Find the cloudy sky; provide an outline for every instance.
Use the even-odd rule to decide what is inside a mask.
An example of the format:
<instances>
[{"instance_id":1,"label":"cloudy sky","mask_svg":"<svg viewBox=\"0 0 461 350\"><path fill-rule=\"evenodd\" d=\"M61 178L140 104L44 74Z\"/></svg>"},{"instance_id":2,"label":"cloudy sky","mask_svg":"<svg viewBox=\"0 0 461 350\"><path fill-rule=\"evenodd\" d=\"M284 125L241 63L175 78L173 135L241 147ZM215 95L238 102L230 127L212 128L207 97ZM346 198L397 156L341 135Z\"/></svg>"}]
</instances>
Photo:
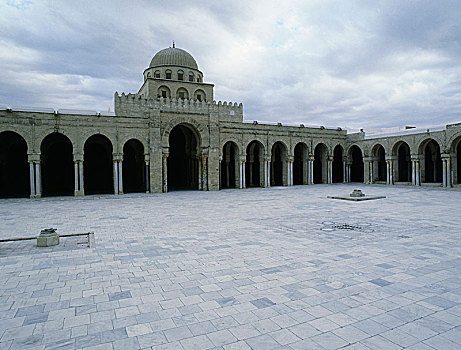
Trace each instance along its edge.
<instances>
[{"instance_id":1,"label":"cloudy sky","mask_svg":"<svg viewBox=\"0 0 461 350\"><path fill-rule=\"evenodd\" d=\"M424 126L461 122L461 1L457 0L370 0L237 1L195 1L43 0L2 0L0 6L0 105L84 109L103 111L113 110L113 92L137 92L142 82L142 73L156 52L171 45L172 41L193 55L204 75L205 81L215 83L215 100L243 102L246 120L253 120L353 128L375 129L407 125Z\"/></svg>"}]
</instances>

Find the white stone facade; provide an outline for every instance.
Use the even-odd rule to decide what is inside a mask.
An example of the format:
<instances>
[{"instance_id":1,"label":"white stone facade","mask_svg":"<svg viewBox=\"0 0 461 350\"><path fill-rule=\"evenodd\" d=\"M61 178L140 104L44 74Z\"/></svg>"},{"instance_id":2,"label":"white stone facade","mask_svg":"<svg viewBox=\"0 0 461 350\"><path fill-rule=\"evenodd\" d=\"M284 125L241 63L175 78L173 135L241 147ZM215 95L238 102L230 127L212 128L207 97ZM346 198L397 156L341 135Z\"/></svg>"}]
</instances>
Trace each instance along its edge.
<instances>
[{"instance_id":1,"label":"white stone facade","mask_svg":"<svg viewBox=\"0 0 461 350\"><path fill-rule=\"evenodd\" d=\"M174 47L162 50L154 56L150 65L144 72L144 82L137 94L114 93L115 113L103 113L62 110L7 108L0 109L0 197L10 196L75 195L106 193L122 194L128 192L165 192L176 189L216 190L231 187L235 188L304 185L318 183L351 182L421 185L451 187L461 185L461 124L449 125L438 131L406 132L398 135L369 138L364 133L348 134L345 130L296 126L273 125L244 122L242 104L213 101L213 84L203 83L203 75L193 57L183 50Z\"/></svg>"}]
</instances>

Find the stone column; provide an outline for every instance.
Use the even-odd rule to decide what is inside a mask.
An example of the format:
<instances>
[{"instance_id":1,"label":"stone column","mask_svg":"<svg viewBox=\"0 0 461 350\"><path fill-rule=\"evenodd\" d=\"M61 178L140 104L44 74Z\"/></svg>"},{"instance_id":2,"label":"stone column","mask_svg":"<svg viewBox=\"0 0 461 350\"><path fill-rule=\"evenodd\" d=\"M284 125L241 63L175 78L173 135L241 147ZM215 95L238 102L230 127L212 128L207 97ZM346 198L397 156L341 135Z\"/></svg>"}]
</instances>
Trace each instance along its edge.
<instances>
[{"instance_id":1,"label":"stone column","mask_svg":"<svg viewBox=\"0 0 461 350\"><path fill-rule=\"evenodd\" d=\"M442 161L443 171L442 175L443 179L443 187L452 187L451 170L451 156L449 153L445 153L441 155Z\"/></svg>"},{"instance_id":2,"label":"stone column","mask_svg":"<svg viewBox=\"0 0 461 350\"><path fill-rule=\"evenodd\" d=\"M313 176L314 171L313 167L314 157L313 155L310 155L308 159L308 184L311 185L314 183L313 178L314 180L314 174Z\"/></svg>"},{"instance_id":3,"label":"stone column","mask_svg":"<svg viewBox=\"0 0 461 350\"><path fill-rule=\"evenodd\" d=\"M243 189L246 187L245 169L246 157L245 155L239 157L240 178L240 188Z\"/></svg>"},{"instance_id":4,"label":"stone column","mask_svg":"<svg viewBox=\"0 0 461 350\"><path fill-rule=\"evenodd\" d=\"M394 162L393 162L395 157L393 156L387 156L386 159L387 180L387 184L391 184L390 185L394 184Z\"/></svg>"},{"instance_id":5,"label":"stone column","mask_svg":"<svg viewBox=\"0 0 461 350\"><path fill-rule=\"evenodd\" d=\"M149 153L145 153L144 155L145 161L145 179L146 189L146 193L150 193L150 170L149 172L150 164L150 158Z\"/></svg>"},{"instance_id":6,"label":"stone column","mask_svg":"<svg viewBox=\"0 0 461 350\"><path fill-rule=\"evenodd\" d=\"M239 174L239 186L237 186L241 189L245 188L244 187L243 167L245 160L244 160L246 157L239 156L238 162Z\"/></svg>"},{"instance_id":7,"label":"stone column","mask_svg":"<svg viewBox=\"0 0 461 350\"><path fill-rule=\"evenodd\" d=\"M207 161L208 157L208 153L202 153L201 156L202 179L201 180L201 190L206 191L208 191L208 166Z\"/></svg>"},{"instance_id":8,"label":"stone column","mask_svg":"<svg viewBox=\"0 0 461 350\"><path fill-rule=\"evenodd\" d=\"M347 177L347 159L345 156L343 159L343 183L347 183L348 182Z\"/></svg>"},{"instance_id":9,"label":"stone column","mask_svg":"<svg viewBox=\"0 0 461 350\"><path fill-rule=\"evenodd\" d=\"M114 194L118 194L118 186L119 182L118 177L118 164L117 160L113 160L113 180L114 190Z\"/></svg>"},{"instance_id":10,"label":"stone column","mask_svg":"<svg viewBox=\"0 0 461 350\"><path fill-rule=\"evenodd\" d=\"M121 183L120 164L122 155L121 155L117 153L113 153L113 173L114 193L117 195L121 193L120 184Z\"/></svg>"},{"instance_id":11,"label":"stone column","mask_svg":"<svg viewBox=\"0 0 461 350\"><path fill-rule=\"evenodd\" d=\"M41 198L41 157L40 153L28 153L28 157L30 177L30 198Z\"/></svg>"},{"instance_id":12,"label":"stone column","mask_svg":"<svg viewBox=\"0 0 461 350\"><path fill-rule=\"evenodd\" d=\"M373 183L373 170L372 165L373 167L372 158L370 157L363 157L364 165L364 183L369 184Z\"/></svg>"},{"instance_id":13,"label":"stone column","mask_svg":"<svg viewBox=\"0 0 461 350\"><path fill-rule=\"evenodd\" d=\"M451 157L449 154L446 159L447 159L447 187L452 187L452 183L451 168Z\"/></svg>"},{"instance_id":14,"label":"stone column","mask_svg":"<svg viewBox=\"0 0 461 350\"><path fill-rule=\"evenodd\" d=\"M74 153L76 154L73 154L74 168L74 196L82 196L84 195L83 174L83 155L78 153Z\"/></svg>"},{"instance_id":15,"label":"stone column","mask_svg":"<svg viewBox=\"0 0 461 350\"><path fill-rule=\"evenodd\" d=\"M162 156L162 192L164 193L168 192L168 188L167 171L167 159L169 155L169 154L168 150L167 152L163 151Z\"/></svg>"},{"instance_id":16,"label":"stone column","mask_svg":"<svg viewBox=\"0 0 461 350\"><path fill-rule=\"evenodd\" d=\"M333 157L329 156L328 156L326 160L327 168L327 183L330 184L332 183L332 165Z\"/></svg>"},{"instance_id":17,"label":"stone column","mask_svg":"<svg viewBox=\"0 0 461 350\"><path fill-rule=\"evenodd\" d=\"M293 163L294 159L292 156L288 156L287 159L287 186L293 186Z\"/></svg>"},{"instance_id":18,"label":"stone column","mask_svg":"<svg viewBox=\"0 0 461 350\"><path fill-rule=\"evenodd\" d=\"M35 185L35 170L34 163L32 162L29 163L30 177L30 198L35 198L36 194Z\"/></svg>"},{"instance_id":19,"label":"stone column","mask_svg":"<svg viewBox=\"0 0 461 350\"><path fill-rule=\"evenodd\" d=\"M411 155L412 177L412 184L416 186L419 186L420 184L420 178L419 174L420 164L420 157L418 154L415 154Z\"/></svg>"},{"instance_id":20,"label":"stone column","mask_svg":"<svg viewBox=\"0 0 461 350\"><path fill-rule=\"evenodd\" d=\"M122 160L119 160L117 161L118 165L118 171L119 175L118 179L119 181L118 190L119 188L118 194L123 194L123 171Z\"/></svg>"},{"instance_id":21,"label":"stone column","mask_svg":"<svg viewBox=\"0 0 461 350\"><path fill-rule=\"evenodd\" d=\"M270 181L271 175L270 177L271 171L271 159L270 155L265 155L264 158L264 187L270 187Z\"/></svg>"}]
</instances>

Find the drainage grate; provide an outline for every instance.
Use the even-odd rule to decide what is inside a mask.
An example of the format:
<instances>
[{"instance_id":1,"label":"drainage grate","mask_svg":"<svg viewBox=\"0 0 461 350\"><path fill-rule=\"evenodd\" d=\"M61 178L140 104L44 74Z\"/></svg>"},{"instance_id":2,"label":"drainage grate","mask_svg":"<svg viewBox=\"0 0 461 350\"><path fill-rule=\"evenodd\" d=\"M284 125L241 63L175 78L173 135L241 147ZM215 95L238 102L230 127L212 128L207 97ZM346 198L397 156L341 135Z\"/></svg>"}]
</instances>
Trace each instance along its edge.
<instances>
[{"instance_id":1,"label":"drainage grate","mask_svg":"<svg viewBox=\"0 0 461 350\"><path fill-rule=\"evenodd\" d=\"M328 232L341 230L342 231L356 231L364 233L370 233L376 231L372 228L372 224L368 223L343 223L337 222L326 221L322 222L323 227L321 229L322 231L326 231Z\"/></svg>"}]
</instances>

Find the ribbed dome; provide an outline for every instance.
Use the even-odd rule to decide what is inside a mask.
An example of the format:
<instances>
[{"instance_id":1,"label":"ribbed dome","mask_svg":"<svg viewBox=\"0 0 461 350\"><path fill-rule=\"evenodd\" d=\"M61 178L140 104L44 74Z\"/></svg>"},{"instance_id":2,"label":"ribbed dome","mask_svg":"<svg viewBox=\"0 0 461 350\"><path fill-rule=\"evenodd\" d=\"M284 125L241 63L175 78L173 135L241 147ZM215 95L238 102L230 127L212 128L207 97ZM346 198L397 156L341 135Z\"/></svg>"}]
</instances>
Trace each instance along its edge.
<instances>
[{"instance_id":1,"label":"ribbed dome","mask_svg":"<svg viewBox=\"0 0 461 350\"><path fill-rule=\"evenodd\" d=\"M189 53L184 50L177 48L173 47L173 48L169 47L160 51L156 53L151 62L149 67L166 66L164 65L176 66L180 66L192 68L198 70L198 66L194 58Z\"/></svg>"}]
</instances>

